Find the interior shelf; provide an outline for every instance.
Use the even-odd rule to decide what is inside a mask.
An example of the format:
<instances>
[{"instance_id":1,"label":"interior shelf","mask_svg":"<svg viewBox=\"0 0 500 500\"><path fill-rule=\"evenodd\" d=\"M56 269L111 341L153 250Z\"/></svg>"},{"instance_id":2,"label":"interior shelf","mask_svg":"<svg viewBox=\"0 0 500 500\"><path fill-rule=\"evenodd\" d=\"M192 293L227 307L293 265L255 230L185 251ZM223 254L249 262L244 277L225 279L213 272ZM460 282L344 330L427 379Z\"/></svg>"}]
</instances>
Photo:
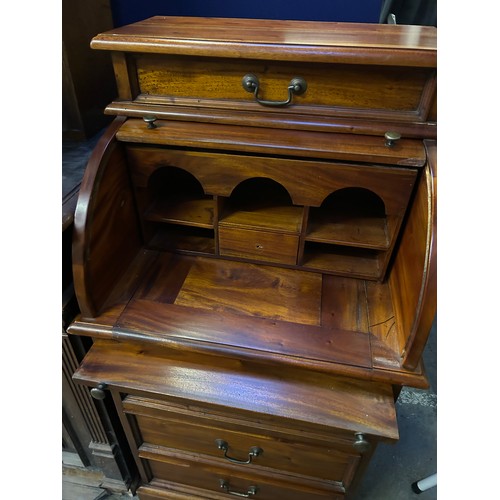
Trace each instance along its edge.
<instances>
[{"instance_id":1,"label":"interior shelf","mask_svg":"<svg viewBox=\"0 0 500 500\"><path fill-rule=\"evenodd\" d=\"M215 254L215 236L213 230L199 227L190 227L182 225L170 224L162 224L154 223L152 226L153 235L146 246L150 249L165 251L173 251L194 253L201 254Z\"/></svg>"},{"instance_id":2,"label":"interior shelf","mask_svg":"<svg viewBox=\"0 0 500 500\"><path fill-rule=\"evenodd\" d=\"M303 208L294 206L271 206L256 202L242 205L228 207L223 214L220 220L219 224L225 226L237 227L251 229L255 228L294 233L299 234L302 220Z\"/></svg>"},{"instance_id":3,"label":"interior shelf","mask_svg":"<svg viewBox=\"0 0 500 500\"><path fill-rule=\"evenodd\" d=\"M365 217L331 214L324 211L316 214L313 213L310 221L305 239L314 242L330 243L363 248L370 248L380 250L388 250L390 243L387 232L387 221L385 217Z\"/></svg>"},{"instance_id":4,"label":"interior shelf","mask_svg":"<svg viewBox=\"0 0 500 500\"><path fill-rule=\"evenodd\" d=\"M172 223L204 228L213 228L214 218L214 201L212 197L198 198L190 197L172 196L167 199L156 199L144 215L145 220L151 221Z\"/></svg>"},{"instance_id":5,"label":"interior shelf","mask_svg":"<svg viewBox=\"0 0 500 500\"><path fill-rule=\"evenodd\" d=\"M312 242L306 242L304 250L303 263L303 267L325 272L362 277L370 279L376 279L380 277L380 252L367 249L360 249L349 247Z\"/></svg>"}]
</instances>

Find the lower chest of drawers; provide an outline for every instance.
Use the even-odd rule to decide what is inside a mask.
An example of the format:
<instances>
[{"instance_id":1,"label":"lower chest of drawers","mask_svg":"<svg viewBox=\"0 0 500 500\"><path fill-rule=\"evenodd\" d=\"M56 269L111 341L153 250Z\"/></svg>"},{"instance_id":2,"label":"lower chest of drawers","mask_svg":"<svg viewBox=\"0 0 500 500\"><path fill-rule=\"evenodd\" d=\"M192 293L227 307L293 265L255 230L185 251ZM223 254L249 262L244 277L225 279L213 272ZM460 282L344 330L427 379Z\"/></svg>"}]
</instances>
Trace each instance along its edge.
<instances>
[{"instance_id":1,"label":"lower chest of drawers","mask_svg":"<svg viewBox=\"0 0 500 500\"><path fill-rule=\"evenodd\" d=\"M222 499L232 496L278 500L342 498L356 481L379 441L395 441L398 434L391 386L366 382L308 371L279 370L263 365L244 364L230 359L172 354L172 359L139 345L135 346L100 340L94 343L75 376L78 381L94 386L100 383L111 392L139 470L142 485L138 491L139 498L206 498Z\"/></svg>"},{"instance_id":2,"label":"lower chest of drawers","mask_svg":"<svg viewBox=\"0 0 500 500\"><path fill-rule=\"evenodd\" d=\"M291 429L282 424L273 426L257 419L211 413L201 408L193 409L178 407L158 400L128 395L123 402L123 409L132 433L134 445L148 483L175 481L183 485L234 496L247 495L265 499L288 498L335 498L334 494L341 494L350 486L363 457L352 445L357 441L353 433L332 429L328 436L309 431Z\"/></svg>"}]
</instances>

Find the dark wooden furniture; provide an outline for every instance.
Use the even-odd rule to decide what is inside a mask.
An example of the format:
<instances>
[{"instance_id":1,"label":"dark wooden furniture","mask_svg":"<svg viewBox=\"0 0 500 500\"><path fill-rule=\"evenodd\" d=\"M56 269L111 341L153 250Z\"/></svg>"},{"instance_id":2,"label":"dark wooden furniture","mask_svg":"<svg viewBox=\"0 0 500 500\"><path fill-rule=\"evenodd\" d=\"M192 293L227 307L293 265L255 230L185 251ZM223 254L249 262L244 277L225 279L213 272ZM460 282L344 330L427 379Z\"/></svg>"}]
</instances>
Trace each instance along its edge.
<instances>
[{"instance_id":1,"label":"dark wooden furniture","mask_svg":"<svg viewBox=\"0 0 500 500\"><path fill-rule=\"evenodd\" d=\"M96 36L92 48L111 51L119 94L105 112L117 116L94 151L85 174L76 211L73 256L75 287L81 314L68 330L73 334L93 337L94 343L74 377L92 388L93 397L104 398L110 391L141 474L140 499L256 497L266 499L322 498L341 499L349 495L379 441L396 441L398 433L393 396L402 385L427 387L421 356L435 313L436 289L436 29L424 27L307 22L157 17Z\"/></svg>"},{"instance_id":2,"label":"dark wooden furniture","mask_svg":"<svg viewBox=\"0 0 500 500\"><path fill-rule=\"evenodd\" d=\"M78 179L74 179L75 184L68 190L63 188L62 211L62 361L62 443L63 493L79 482L95 486L96 495L106 492L127 493L137 474L114 406L93 399L86 388L73 380L73 375L92 342L87 338L68 335L67 328L79 313L73 285L71 266L72 241L74 214L79 188Z\"/></svg>"},{"instance_id":3,"label":"dark wooden furniture","mask_svg":"<svg viewBox=\"0 0 500 500\"><path fill-rule=\"evenodd\" d=\"M102 110L116 94L116 86L113 76L112 64L106 54L92 51L89 45L89 40L98 33L113 28L112 14L109 0L63 0L62 5L62 115L63 137L72 140L88 140L110 123L110 117L103 115Z\"/></svg>"}]
</instances>

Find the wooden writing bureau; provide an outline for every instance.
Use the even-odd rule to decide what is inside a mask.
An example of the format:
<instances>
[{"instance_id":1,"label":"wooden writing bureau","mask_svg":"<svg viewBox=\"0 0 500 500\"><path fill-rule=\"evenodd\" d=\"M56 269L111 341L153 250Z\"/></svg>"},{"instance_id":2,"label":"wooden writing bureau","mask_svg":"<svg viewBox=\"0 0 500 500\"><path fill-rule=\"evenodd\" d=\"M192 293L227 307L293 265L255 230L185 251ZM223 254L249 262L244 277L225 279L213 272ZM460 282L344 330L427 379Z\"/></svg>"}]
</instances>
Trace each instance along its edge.
<instances>
[{"instance_id":1,"label":"wooden writing bureau","mask_svg":"<svg viewBox=\"0 0 500 500\"><path fill-rule=\"evenodd\" d=\"M81 312L69 332L94 338L93 345L74 376L100 398L111 392L141 476L138 494L141 499L221 499L233 496L269 499L341 499L347 497L378 443L399 438L393 397L403 384L423 388L428 384L420 358L435 314L436 272L436 29L428 27L234 19L156 17L96 36L91 47L111 51L119 94L105 111L117 116L94 151L86 170L75 215L73 262L75 288Z\"/></svg>"}]
</instances>

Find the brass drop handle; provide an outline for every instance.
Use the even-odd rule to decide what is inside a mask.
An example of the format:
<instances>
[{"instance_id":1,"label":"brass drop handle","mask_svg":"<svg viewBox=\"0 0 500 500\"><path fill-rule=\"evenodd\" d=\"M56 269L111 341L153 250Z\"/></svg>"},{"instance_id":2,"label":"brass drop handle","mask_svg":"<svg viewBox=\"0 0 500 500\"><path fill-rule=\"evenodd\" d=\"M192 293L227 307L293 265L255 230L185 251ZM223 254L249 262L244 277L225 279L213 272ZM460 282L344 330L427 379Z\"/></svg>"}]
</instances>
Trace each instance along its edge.
<instances>
[{"instance_id":1,"label":"brass drop handle","mask_svg":"<svg viewBox=\"0 0 500 500\"><path fill-rule=\"evenodd\" d=\"M401 138L401 134L397 132L391 131L389 131L384 134L386 140L385 145L389 147L390 147L394 146L397 141Z\"/></svg>"},{"instance_id":2,"label":"brass drop handle","mask_svg":"<svg viewBox=\"0 0 500 500\"><path fill-rule=\"evenodd\" d=\"M257 457L263 453L263 449L257 446L251 447L248 452L248 458L246 461L233 458L227 455L228 450L229 446L227 442L221 439L216 439L215 442L218 449L224 451L224 457L230 462L238 464L248 464L252 463L252 458Z\"/></svg>"},{"instance_id":3,"label":"brass drop handle","mask_svg":"<svg viewBox=\"0 0 500 500\"><path fill-rule=\"evenodd\" d=\"M107 384L103 383L99 383L96 387L92 388L90 392L92 397L95 399L99 400L103 400L106 396L106 392L105 391L107 388Z\"/></svg>"},{"instance_id":4,"label":"brass drop handle","mask_svg":"<svg viewBox=\"0 0 500 500\"><path fill-rule=\"evenodd\" d=\"M220 479L220 488L224 490L227 493L234 496L248 498L256 495L259 489L255 486L249 486L246 492L242 493L243 492L238 492L230 489L230 485L229 484L226 480L222 479Z\"/></svg>"},{"instance_id":5,"label":"brass drop handle","mask_svg":"<svg viewBox=\"0 0 500 500\"><path fill-rule=\"evenodd\" d=\"M360 432L356 432L358 433L355 433L355 440L353 444L354 449L358 452L360 453L364 453L368 451L371 447L371 446L370 442L366 439L364 434Z\"/></svg>"},{"instance_id":6,"label":"brass drop handle","mask_svg":"<svg viewBox=\"0 0 500 500\"><path fill-rule=\"evenodd\" d=\"M149 129L153 129L157 127L154 122L157 120L157 117L153 115L147 115L143 117L144 122L148 123L147 124L147 128Z\"/></svg>"},{"instance_id":7,"label":"brass drop handle","mask_svg":"<svg viewBox=\"0 0 500 500\"><path fill-rule=\"evenodd\" d=\"M304 93L307 89L307 84L306 80L300 77L296 77L291 80L287 88L288 92L288 99L284 101L274 101L261 99L258 95L259 91L259 85L260 85L258 77L252 74L246 74L242 80L242 85L245 90L250 93L253 93L256 100L260 105L269 106L281 107L289 105L292 101L294 95L299 95Z\"/></svg>"}]
</instances>

